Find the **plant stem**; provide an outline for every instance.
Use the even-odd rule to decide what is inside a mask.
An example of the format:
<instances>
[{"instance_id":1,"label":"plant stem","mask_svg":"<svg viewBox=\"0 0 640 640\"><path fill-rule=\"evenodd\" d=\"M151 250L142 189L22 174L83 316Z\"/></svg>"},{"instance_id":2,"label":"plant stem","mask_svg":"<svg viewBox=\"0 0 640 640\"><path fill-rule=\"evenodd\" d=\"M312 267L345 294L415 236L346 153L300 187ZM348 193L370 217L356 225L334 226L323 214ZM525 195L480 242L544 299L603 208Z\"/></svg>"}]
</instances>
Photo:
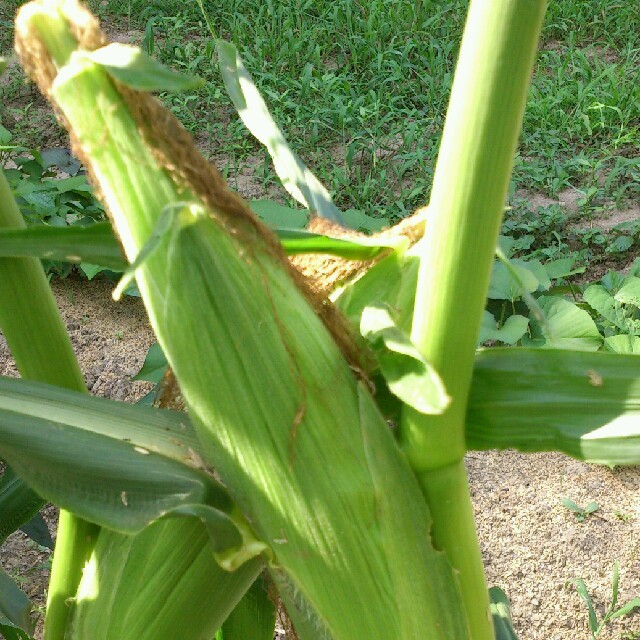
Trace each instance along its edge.
<instances>
[{"instance_id":1,"label":"plant stem","mask_svg":"<svg viewBox=\"0 0 640 640\"><path fill-rule=\"evenodd\" d=\"M83 376L74 354L73 349L40 261L34 258L0 258L0 326L22 377L80 391L86 391ZM98 528L66 512L61 511L48 595L45 640L57 640L63 637L69 610L67 600L75 595L85 561L92 547ZM26 226L16 204L4 174L0 170L0 227L19 228Z\"/></svg>"},{"instance_id":2,"label":"plant stem","mask_svg":"<svg viewBox=\"0 0 640 640\"><path fill-rule=\"evenodd\" d=\"M430 205L433 216L421 245L421 259L412 334L413 341L441 376L453 401L442 416L426 416L406 408L400 430L400 441L427 497L434 519L433 536L435 545L445 551L459 576L473 640L494 639L479 547L476 538L467 484L462 461L465 453L464 420L476 345L500 225L537 44L546 5L545 0L471 0L435 175Z\"/></svg>"}]
</instances>

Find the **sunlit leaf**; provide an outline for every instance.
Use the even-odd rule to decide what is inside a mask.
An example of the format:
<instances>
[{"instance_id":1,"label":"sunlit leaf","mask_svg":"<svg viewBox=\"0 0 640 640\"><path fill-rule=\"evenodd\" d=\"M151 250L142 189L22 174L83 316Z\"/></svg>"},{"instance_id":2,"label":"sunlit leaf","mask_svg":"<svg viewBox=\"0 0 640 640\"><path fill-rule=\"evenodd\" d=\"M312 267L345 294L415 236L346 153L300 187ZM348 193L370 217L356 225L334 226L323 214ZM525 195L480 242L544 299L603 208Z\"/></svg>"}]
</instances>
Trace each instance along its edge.
<instances>
[{"instance_id":1,"label":"sunlit leaf","mask_svg":"<svg viewBox=\"0 0 640 640\"><path fill-rule=\"evenodd\" d=\"M299 202L308 209L320 216L344 225L344 219L338 208L334 205L328 192L316 177L290 148L282 132L274 120L233 44L218 39L217 45L220 67L226 89L240 117L251 133L266 147L273 161L275 170L286 190Z\"/></svg>"},{"instance_id":2,"label":"sunlit leaf","mask_svg":"<svg viewBox=\"0 0 640 640\"><path fill-rule=\"evenodd\" d=\"M519 315L509 316L502 327L498 328L494 316L489 312L485 310L480 331L479 343L482 344L489 340L495 340L509 345L513 345L525 335L527 331L529 323L529 319Z\"/></svg>"},{"instance_id":3,"label":"sunlit leaf","mask_svg":"<svg viewBox=\"0 0 640 640\"><path fill-rule=\"evenodd\" d=\"M382 374L391 392L418 412L426 414L440 414L448 406L450 399L447 394L443 382L435 370L423 357L407 335L395 325L388 307L380 305L366 307L361 318L360 331L375 353Z\"/></svg>"},{"instance_id":4,"label":"sunlit leaf","mask_svg":"<svg viewBox=\"0 0 640 640\"><path fill-rule=\"evenodd\" d=\"M137 47L119 43L112 43L104 47L85 54L90 60L104 68L106 72L119 82L139 91L155 92L160 91L178 92L201 87L204 83L203 79L185 75L170 69L154 59Z\"/></svg>"},{"instance_id":5,"label":"sunlit leaf","mask_svg":"<svg viewBox=\"0 0 640 640\"><path fill-rule=\"evenodd\" d=\"M476 357L466 423L467 445L469 449L517 449L524 452L559 451L586 462L611 465L625 465L640 464L640 360L637 356L598 352L512 348L480 350Z\"/></svg>"}]
</instances>

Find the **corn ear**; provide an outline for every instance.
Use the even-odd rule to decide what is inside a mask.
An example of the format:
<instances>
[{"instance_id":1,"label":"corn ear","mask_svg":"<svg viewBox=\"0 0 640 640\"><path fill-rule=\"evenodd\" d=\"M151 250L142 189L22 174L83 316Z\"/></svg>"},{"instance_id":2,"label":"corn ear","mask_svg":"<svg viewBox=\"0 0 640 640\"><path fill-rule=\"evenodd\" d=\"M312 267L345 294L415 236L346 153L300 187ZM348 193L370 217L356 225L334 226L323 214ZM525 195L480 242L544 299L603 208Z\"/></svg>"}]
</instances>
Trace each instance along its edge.
<instances>
[{"instance_id":1,"label":"corn ear","mask_svg":"<svg viewBox=\"0 0 640 640\"><path fill-rule=\"evenodd\" d=\"M83 575L74 604L73 623L67 637L71 640L154 640L161 638L179 638L183 640L198 640L212 637L264 566L259 559L250 560L232 574L224 570L216 563L206 529L196 520L162 520L148 527L135 537L102 530Z\"/></svg>"},{"instance_id":2,"label":"corn ear","mask_svg":"<svg viewBox=\"0 0 640 640\"><path fill-rule=\"evenodd\" d=\"M27 10L18 24L20 51L43 89L53 97L72 131L78 153L88 165L128 257L132 263L145 246L164 208L182 203L169 230L135 273L154 330L175 372L208 461L216 468L262 541L271 548L270 568L301 638L351 639L364 637L467 639L465 616L459 609L455 578L443 558L429 543L430 517L417 483L367 390L354 376L355 356L348 363L338 346L350 343L331 309L317 302L292 275L275 239L255 220L243 202L226 189L219 176L198 155L186 133L148 97L114 83L99 65L67 46L69 24L85 49L102 43L92 28L73 26L72 19L78 9L70 3L49 3ZM45 46L56 48L52 56L42 55Z\"/></svg>"}]
</instances>

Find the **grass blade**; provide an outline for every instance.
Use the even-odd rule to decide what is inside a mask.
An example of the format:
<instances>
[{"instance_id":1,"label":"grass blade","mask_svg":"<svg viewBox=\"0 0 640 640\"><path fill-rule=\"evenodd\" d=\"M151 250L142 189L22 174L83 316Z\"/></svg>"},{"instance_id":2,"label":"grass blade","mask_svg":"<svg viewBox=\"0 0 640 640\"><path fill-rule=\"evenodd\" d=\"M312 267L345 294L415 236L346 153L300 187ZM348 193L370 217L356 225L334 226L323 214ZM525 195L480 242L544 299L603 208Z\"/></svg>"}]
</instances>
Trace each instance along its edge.
<instances>
[{"instance_id":1,"label":"grass blade","mask_svg":"<svg viewBox=\"0 0 640 640\"><path fill-rule=\"evenodd\" d=\"M595 610L585 582L580 578L572 579L571 582L574 586L579 596L585 603L588 609L588 622L591 633L594 634L598 632L599 626L596 612Z\"/></svg>"}]
</instances>

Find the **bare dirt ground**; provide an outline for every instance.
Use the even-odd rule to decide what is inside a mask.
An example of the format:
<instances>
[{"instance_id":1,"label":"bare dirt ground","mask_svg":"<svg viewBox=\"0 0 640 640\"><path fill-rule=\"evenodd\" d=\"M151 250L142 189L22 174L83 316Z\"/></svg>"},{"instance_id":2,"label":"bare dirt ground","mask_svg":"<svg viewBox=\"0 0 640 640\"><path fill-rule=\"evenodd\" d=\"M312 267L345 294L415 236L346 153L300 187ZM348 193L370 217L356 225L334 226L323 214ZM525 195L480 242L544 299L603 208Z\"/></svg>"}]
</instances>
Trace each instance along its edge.
<instances>
[{"instance_id":1,"label":"bare dirt ground","mask_svg":"<svg viewBox=\"0 0 640 640\"><path fill-rule=\"evenodd\" d=\"M620 602L640 595L640 474L637 468L608 469L583 464L558 454L522 455L512 451L498 452L470 452L467 461L477 521L489 584L503 587L511 599L516 627L521 640L589 640L586 609L568 580L583 577L601 614L611 598L611 575L615 559L620 564ZM115 304L109 296L113 285L103 281L86 282L70 278L52 284L91 392L131 403L148 391L148 384L129 380L138 370L153 339L141 302L130 298ZM22 586L41 608L48 578L48 554L38 550L22 533L15 533L0 550L0 563ZM640 615L612 622L599 638L603 640L629 640L640 637ZM566 497L583 506L595 500L601 509L581 523L560 502ZM17 375L5 343L0 340L0 375ZM54 526L56 511L49 506L46 519Z\"/></svg>"}]
</instances>

